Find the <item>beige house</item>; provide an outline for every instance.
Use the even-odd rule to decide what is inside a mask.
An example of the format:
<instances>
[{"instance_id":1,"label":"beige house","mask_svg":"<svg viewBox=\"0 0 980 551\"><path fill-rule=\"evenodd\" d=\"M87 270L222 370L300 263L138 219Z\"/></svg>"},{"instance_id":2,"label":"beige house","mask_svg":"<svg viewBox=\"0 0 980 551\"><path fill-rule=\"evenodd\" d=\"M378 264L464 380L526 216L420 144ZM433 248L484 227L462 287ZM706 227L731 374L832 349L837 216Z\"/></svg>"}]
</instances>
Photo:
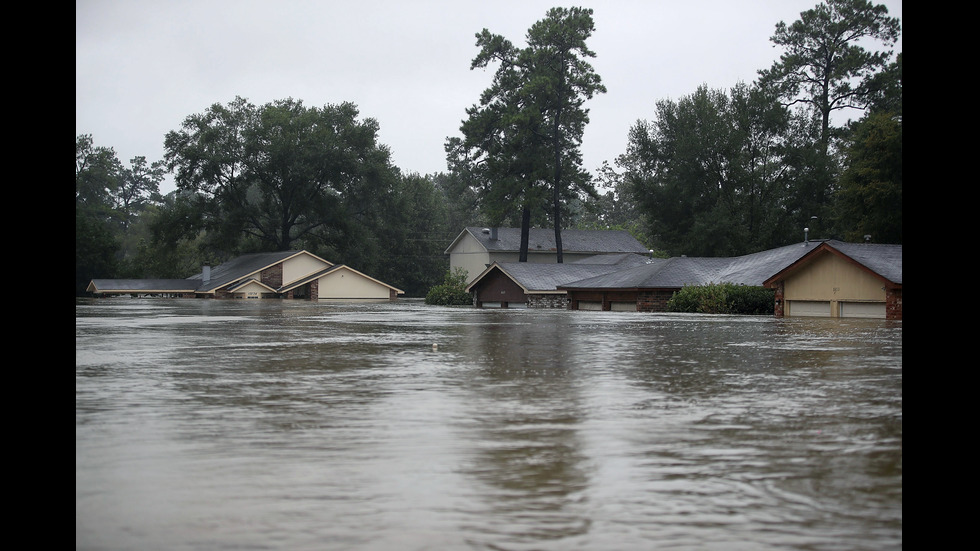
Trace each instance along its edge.
<instances>
[{"instance_id":1,"label":"beige house","mask_svg":"<svg viewBox=\"0 0 980 551\"><path fill-rule=\"evenodd\" d=\"M450 269L463 268L468 274L467 281L471 282L492 264L516 263L519 259L521 236L521 228L490 228L466 227L444 252L450 256ZM570 230L562 230L563 263L571 263L598 255L631 253L647 255L651 252L626 231L612 230ZM531 228L529 234L527 262L532 263L557 263L557 252L554 231L550 229Z\"/></svg>"},{"instance_id":2,"label":"beige house","mask_svg":"<svg viewBox=\"0 0 980 551\"><path fill-rule=\"evenodd\" d=\"M402 291L344 265L335 265L305 276L279 289L279 293L285 293L291 298L307 298L321 300L394 300Z\"/></svg>"},{"instance_id":3,"label":"beige house","mask_svg":"<svg viewBox=\"0 0 980 551\"><path fill-rule=\"evenodd\" d=\"M262 298L300 298L311 300L395 300L403 291L344 265L336 265L306 251L284 251L271 253L260 253L241 256L213 268L205 266L200 273L185 279L93 279L86 290L97 296L117 295L255 299Z\"/></svg>"},{"instance_id":4,"label":"beige house","mask_svg":"<svg viewBox=\"0 0 980 551\"><path fill-rule=\"evenodd\" d=\"M877 318L895 320L902 320L902 246L828 241L815 246L805 255L767 279L763 284L776 290L776 317L790 317Z\"/></svg>"}]
</instances>

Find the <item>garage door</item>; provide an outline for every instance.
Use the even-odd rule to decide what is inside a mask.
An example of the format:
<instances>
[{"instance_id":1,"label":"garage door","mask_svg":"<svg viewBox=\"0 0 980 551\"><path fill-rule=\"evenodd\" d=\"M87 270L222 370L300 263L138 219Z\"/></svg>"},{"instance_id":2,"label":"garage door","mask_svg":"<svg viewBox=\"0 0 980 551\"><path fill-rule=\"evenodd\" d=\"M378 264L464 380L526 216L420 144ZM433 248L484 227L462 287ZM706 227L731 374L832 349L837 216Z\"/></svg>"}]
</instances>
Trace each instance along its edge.
<instances>
[{"instance_id":1,"label":"garage door","mask_svg":"<svg viewBox=\"0 0 980 551\"><path fill-rule=\"evenodd\" d=\"M789 315L797 317L829 317L831 314L830 301L800 301L788 301L789 309Z\"/></svg>"},{"instance_id":2,"label":"garage door","mask_svg":"<svg viewBox=\"0 0 980 551\"><path fill-rule=\"evenodd\" d=\"M886 310L885 303L881 302L840 302L840 316L843 318L875 318L886 319Z\"/></svg>"}]
</instances>

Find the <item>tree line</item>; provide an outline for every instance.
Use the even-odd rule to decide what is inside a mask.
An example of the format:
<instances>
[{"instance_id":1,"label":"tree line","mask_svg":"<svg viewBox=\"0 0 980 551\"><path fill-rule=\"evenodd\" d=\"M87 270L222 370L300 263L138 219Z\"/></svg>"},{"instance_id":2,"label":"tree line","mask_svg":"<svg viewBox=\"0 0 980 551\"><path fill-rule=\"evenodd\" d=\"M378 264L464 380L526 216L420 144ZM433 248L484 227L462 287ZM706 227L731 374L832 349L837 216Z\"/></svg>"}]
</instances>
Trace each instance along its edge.
<instances>
[{"instance_id":1,"label":"tree line","mask_svg":"<svg viewBox=\"0 0 980 551\"><path fill-rule=\"evenodd\" d=\"M392 163L389 148L378 141L379 122L361 116L354 102L314 107L292 97L256 106L242 96L191 115L164 137L165 159L153 162L137 156L124 166L111 147L97 146L92 135L76 135L76 295L93 278L181 278L244 253L303 248L334 262L346 264L421 297L444 280L449 265L443 251L464 226L522 226L522 260L526 259L528 228L552 227L558 243L565 228L624 228L662 256L727 256L751 253L802 239L803 227L813 227L810 236L901 243L902 58L889 50L900 34L900 22L867 0L826 0L789 25L779 22L771 39L784 53L771 67L760 70L756 81L724 90L702 86L680 99L658 101L652 119L638 119L629 131L627 150L592 174L583 168L579 148L589 117L586 101L606 89L587 60L596 55L586 44L594 29L591 9L555 7L529 29L524 48L486 29L476 35L477 54L470 68L496 66L492 83L466 113L458 135L446 138L447 172L427 175L404 173ZM862 115L836 127L831 114L847 108ZM162 197L159 187L168 172L174 175L176 190ZM885 49L865 50L871 40Z\"/></svg>"}]
</instances>

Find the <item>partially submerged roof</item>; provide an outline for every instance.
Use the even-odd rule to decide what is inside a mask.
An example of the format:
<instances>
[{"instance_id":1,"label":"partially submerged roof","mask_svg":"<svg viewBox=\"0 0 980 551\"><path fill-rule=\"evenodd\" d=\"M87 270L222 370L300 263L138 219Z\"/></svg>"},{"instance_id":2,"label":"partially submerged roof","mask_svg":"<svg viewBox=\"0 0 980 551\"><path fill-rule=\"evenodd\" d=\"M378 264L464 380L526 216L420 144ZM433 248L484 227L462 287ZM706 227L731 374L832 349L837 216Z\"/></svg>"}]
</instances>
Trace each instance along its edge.
<instances>
[{"instance_id":1,"label":"partially submerged roof","mask_svg":"<svg viewBox=\"0 0 980 551\"><path fill-rule=\"evenodd\" d=\"M194 292L200 282L196 282L188 279L92 279L86 290L87 292L100 293L161 293Z\"/></svg>"},{"instance_id":2,"label":"partially submerged roof","mask_svg":"<svg viewBox=\"0 0 980 551\"><path fill-rule=\"evenodd\" d=\"M279 288L276 292L284 293L309 283L326 275L342 270L350 271L366 279L388 288L394 291L398 294L404 294L404 291L396 288L388 284L360 272L348 266L341 264L331 266L310 274L306 276Z\"/></svg>"},{"instance_id":3,"label":"partially submerged roof","mask_svg":"<svg viewBox=\"0 0 980 551\"><path fill-rule=\"evenodd\" d=\"M260 283L259 274L266 269L298 255L306 254L330 266L334 265L306 251L298 250L265 253L257 253L240 256L209 269L209 280L204 280L204 270L186 279L96 279L92 280L86 290L95 293L115 293L119 294L134 293L212 293L216 290L228 286L228 291L233 291L250 282Z\"/></svg>"},{"instance_id":4,"label":"partially submerged roof","mask_svg":"<svg viewBox=\"0 0 980 551\"><path fill-rule=\"evenodd\" d=\"M511 279L527 293L564 293L557 288L560 285L635 266L645 265L651 259L635 254L622 254L618 255L610 255L606 258L599 258L607 255L599 255L571 263L547 263L527 262L493 263L478 276L466 288L467 293L494 270L498 270Z\"/></svg>"},{"instance_id":5,"label":"partially submerged roof","mask_svg":"<svg viewBox=\"0 0 980 551\"><path fill-rule=\"evenodd\" d=\"M901 245L856 244L832 240L821 242L814 241L791 245L736 257L675 257L663 260L654 258L649 264L610 272L592 277L558 285L563 289L677 289L690 285L701 285L729 283L753 286L764 286L779 273L796 264L803 258L822 250L839 252L893 282L901 283Z\"/></svg>"},{"instance_id":6,"label":"partially submerged roof","mask_svg":"<svg viewBox=\"0 0 980 551\"><path fill-rule=\"evenodd\" d=\"M210 278L208 282L203 281L203 271L188 279L198 281L197 292L210 292L250 276L295 256L302 254L307 254L322 261L328 265L332 264L305 251L297 250L249 254L237 257L210 269Z\"/></svg>"},{"instance_id":7,"label":"partially submerged roof","mask_svg":"<svg viewBox=\"0 0 980 551\"><path fill-rule=\"evenodd\" d=\"M563 253L605 254L610 253L631 253L646 254L650 251L625 230L580 230L568 229L561 231ZM444 252L448 255L459 241L467 235L473 236L488 252L516 252L520 250L521 240L521 228L494 228L467 227L457 237ZM557 251L554 229L530 228L528 247L529 253ZM496 230L496 239L492 239Z\"/></svg>"}]
</instances>

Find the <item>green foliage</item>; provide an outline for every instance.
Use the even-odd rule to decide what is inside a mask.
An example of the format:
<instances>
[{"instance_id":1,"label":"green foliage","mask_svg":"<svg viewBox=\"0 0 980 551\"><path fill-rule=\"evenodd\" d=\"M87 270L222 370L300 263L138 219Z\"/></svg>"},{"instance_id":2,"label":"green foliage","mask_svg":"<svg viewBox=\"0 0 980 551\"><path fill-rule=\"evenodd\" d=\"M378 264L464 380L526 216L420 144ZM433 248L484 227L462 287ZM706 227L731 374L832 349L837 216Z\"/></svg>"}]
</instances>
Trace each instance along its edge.
<instances>
[{"instance_id":1,"label":"green foliage","mask_svg":"<svg viewBox=\"0 0 980 551\"><path fill-rule=\"evenodd\" d=\"M774 290L761 287L756 287L726 283L697 286L686 286L679 291L668 301L667 308L670 312L747 315L764 314L774 314Z\"/></svg>"},{"instance_id":2,"label":"green foliage","mask_svg":"<svg viewBox=\"0 0 980 551\"><path fill-rule=\"evenodd\" d=\"M142 213L151 208L160 200L158 186L164 175L160 163L147 164L145 157L134 157L129 167L122 165L112 148L95 145L91 135L78 135L76 139L76 295L84 294L84 289L92 278L133 277L131 257L135 255L141 227L136 223Z\"/></svg>"},{"instance_id":3,"label":"green foliage","mask_svg":"<svg viewBox=\"0 0 980 551\"><path fill-rule=\"evenodd\" d=\"M848 150L848 167L843 173L837 199L836 222L846 240L860 242L869 234L875 242L902 244L902 125L900 117L886 111L870 115L855 125L855 131Z\"/></svg>"},{"instance_id":4,"label":"green foliage","mask_svg":"<svg viewBox=\"0 0 980 551\"><path fill-rule=\"evenodd\" d=\"M184 120L181 130L169 132L165 137L166 159L179 190L198 194L205 216L206 229L244 240L252 236L262 250L286 250L294 248L294 243L315 235L335 236L345 233L345 225L369 222L375 213L371 207L378 197L389 189L397 175L387 148L377 143L378 123L372 119L359 120L357 107L350 103L307 108L301 101L291 99L277 100L258 107L239 97L227 105L214 104L203 113L189 116Z\"/></svg>"},{"instance_id":5,"label":"green foliage","mask_svg":"<svg viewBox=\"0 0 980 551\"><path fill-rule=\"evenodd\" d=\"M443 283L435 286L430 289L425 298L425 303L433 305L472 305L472 296L465 290L467 279L467 272L463 269L458 267L453 270L445 272Z\"/></svg>"},{"instance_id":6,"label":"green foliage","mask_svg":"<svg viewBox=\"0 0 980 551\"><path fill-rule=\"evenodd\" d=\"M888 47L896 43L901 29L899 19L887 17L887 6L873 4L867 0L827 0L800 14L800 19L789 25L779 21L771 41L786 50L770 69L760 71L760 84L788 102L808 105L821 121L821 143L825 152L831 137L829 122L831 112L842 109L866 106L875 94L874 75L885 67L892 54L890 50L873 52L865 49L866 44L877 41Z\"/></svg>"},{"instance_id":7,"label":"green foliage","mask_svg":"<svg viewBox=\"0 0 980 551\"><path fill-rule=\"evenodd\" d=\"M793 212L786 207L792 186L789 166L792 151L786 147L790 113L756 88L741 84L727 92L701 87L693 94L677 101L663 100L657 103L657 116L654 122L640 121L630 129L628 152L616 159L623 172L620 176L606 170L605 177L617 179L616 188L635 201L637 210L643 214L651 248L664 249L673 255L706 256L730 256L750 253L784 244Z\"/></svg>"}]
</instances>

